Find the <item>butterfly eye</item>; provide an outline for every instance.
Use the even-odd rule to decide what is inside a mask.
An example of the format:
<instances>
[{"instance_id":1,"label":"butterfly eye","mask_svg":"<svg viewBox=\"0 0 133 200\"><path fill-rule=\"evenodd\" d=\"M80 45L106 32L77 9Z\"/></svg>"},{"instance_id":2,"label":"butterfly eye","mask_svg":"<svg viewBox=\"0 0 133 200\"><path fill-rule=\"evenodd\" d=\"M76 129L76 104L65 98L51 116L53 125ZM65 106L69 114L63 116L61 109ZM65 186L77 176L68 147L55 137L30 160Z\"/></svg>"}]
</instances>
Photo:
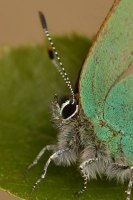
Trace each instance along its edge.
<instances>
[{"instance_id":1,"label":"butterfly eye","mask_svg":"<svg viewBox=\"0 0 133 200\"><path fill-rule=\"evenodd\" d=\"M69 119L73 117L74 115L75 117L75 115L78 111L78 106L76 102L73 103L69 100L64 103L62 105L60 113L64 120L65 119Z\"/></svg>"}]
</instances>

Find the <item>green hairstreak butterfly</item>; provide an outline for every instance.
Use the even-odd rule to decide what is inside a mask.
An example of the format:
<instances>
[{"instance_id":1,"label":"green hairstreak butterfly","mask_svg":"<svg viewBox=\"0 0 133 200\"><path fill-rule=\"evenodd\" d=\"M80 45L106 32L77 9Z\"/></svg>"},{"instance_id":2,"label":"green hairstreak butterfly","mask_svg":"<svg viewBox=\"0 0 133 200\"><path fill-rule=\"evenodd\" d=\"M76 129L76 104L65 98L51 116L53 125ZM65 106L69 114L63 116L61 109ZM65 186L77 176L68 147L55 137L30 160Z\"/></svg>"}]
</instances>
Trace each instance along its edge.
<instances>
[{"instance_id":1,"label":"green hairstreak butterfly","mask_svg":"<svg viewBox=\"0 0 133 200\"><path fill-rule=\"evenodd\" d=\"M66 96L60 99L56 95L51 106L53 120L59 131L57 144L44 147L28 168L29 169L33 167L39 160L46 150L52 150L52 154L46 163L42 174L33 187L33 191L42 179L44 179L49 165L52 160L59 165L66 165L68 166L74 163L79 163L79 168L84 181L83 187L78 194L85 192L88 180L94 178L98 175L104 174L109 178L116 177L119 181L129 180L129 182L126 193L126 200L130 200L133 181L133 74L128 72L132 71L133 57L133 0L116 0L106 19L97 35L96 39L90 50L80 75L79 86L79 92L75 94L72 89L70 81L64 69L49 33L44 15L40 12L39 13L40 18L43 29L51 45L52 50L49 50L49 55L53 63L63 78L70 91L70 96Z\"/></svg>"}]
</instances>

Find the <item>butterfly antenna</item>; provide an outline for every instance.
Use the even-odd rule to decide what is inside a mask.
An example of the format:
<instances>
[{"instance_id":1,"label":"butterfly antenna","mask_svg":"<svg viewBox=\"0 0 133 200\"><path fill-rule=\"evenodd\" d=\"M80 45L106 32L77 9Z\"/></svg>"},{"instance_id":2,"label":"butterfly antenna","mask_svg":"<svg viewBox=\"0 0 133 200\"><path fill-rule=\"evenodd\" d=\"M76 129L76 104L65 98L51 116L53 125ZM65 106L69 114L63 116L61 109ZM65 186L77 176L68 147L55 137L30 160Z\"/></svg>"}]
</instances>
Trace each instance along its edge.
<instances>
[{"instance_id":1,"label":"butterfly antenna","mask_svg":"<svg viewBox=\"0 0 133 200\"><path fill-rule=\"evenodd\" d=\"M46 35L51 46L51 50L50 48L48 51L49 56L52 61L54 65L57 69L64 80L70 91L72 96L72 100L73 104L75 100L74 94L71 83L67 74L65 71L65 70L58 54L58 52L57 52L51 37L49 33L45 17L42 12L39 11L39 15L41 23L43 30Z\"/></svg>"}]
</instances>

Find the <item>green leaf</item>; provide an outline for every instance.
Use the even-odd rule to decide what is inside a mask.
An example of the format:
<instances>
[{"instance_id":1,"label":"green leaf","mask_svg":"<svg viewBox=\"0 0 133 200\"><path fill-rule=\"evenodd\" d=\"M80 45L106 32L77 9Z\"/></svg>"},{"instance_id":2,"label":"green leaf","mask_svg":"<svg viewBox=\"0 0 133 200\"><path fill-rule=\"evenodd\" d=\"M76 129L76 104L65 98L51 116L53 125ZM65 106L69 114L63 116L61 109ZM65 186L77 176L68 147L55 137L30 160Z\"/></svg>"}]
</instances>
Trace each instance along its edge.
<instances>
[{"instance_id":1,"label":"green leaf","mask_svg":"<svg viewBox=\"0 0 133 200\"><path fill-rule=\"evenodd\" d=\"M23 175L26 168L31 162L42 148L47 144L52 144L56 142L57 131L51 126L50 118L49 107L55 93L58 95L66 94L67 89L62 79L49 60L46 47L39 45L33 45L26 47L21 47L16 49L4 48L0 48L0 187L23 199L42 200L70 200L75 199L74 192L79 191L82 186L82 180L76 166L68 168L61 167L51 164L47 172L46 180L42 182L33 194L31 194L31 190L34 183L37 179L42 171L44 164L48 158L49 154L47 152L36 167L31 171L26 179L25 179ZM58 51L64 64L65 68L68 73L73 86L75 85L79 70L82 65L88 51L91 42L88 39L74 35L75 36L68 37L54 38L55 43ZM101 181L90 181L89 186L89 191L83 195L78 199L96 199L100 200L104 199L109 200L120 199L124 198L124 188L122 186L118 186L113 182L108 182L99 180Z\"/></svg>"}]
</instances>

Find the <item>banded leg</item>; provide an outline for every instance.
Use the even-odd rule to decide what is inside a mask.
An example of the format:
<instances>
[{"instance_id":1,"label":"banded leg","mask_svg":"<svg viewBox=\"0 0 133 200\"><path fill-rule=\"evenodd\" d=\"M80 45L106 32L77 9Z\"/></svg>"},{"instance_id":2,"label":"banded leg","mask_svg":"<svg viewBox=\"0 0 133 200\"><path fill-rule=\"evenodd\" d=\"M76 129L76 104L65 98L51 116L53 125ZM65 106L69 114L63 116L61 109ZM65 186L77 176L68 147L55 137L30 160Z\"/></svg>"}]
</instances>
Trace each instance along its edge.
<instances>
[{"instance_id":1,"label":"banded leg","mask_svg":"<svg viewBox=\"0 0 133 200\"><path fill-rule=\"evenodd\" d=\"M37 165L38 162L45 152L46 150L51 151L49 150L54 150L55 146L56 145L48 145L44 147L39 153L33 161L28 167L26 171L26 175L30 169L34 166Z\"/></svg>"},{"instance_id":2,"label":"banded leg","mask_svg":"<svg viewBox=\"0 0 133 200\"><path fill-rule=\"evenodd\" d=\"M88 177L86 173L82 173L81 171L81 175L83 179L83 185L81 189L77 194L78 195L80 195L86 191L87 187Z\"/></svg>"},{"instance_id":3,"label":"banded leg","mask_svg":"<svg viewBox=\"0 0 133 200\"><path fill-rule=\"evenodd\" d=\"M131 172L131 176L128 186L126 193L127 195L126 196L126 200L130 200L131 198L131 192L133 184L133 165L131 168L130 166Z\"/></svg>"},{"instance_id":4,"label":"banded leg","mask_svg":"<svg viewBox=\"0 0 133 200\"><path fill-rule=\"evenodd\" d=\"M83 186L82 188L78 193L79 196L81 194L84 193L87 188L88 176L86 172L85 171L85 167L88 165L92 164L92 163L97 161L99 159L97 158L93 158L91 159L90 159L86 161L85 161L81 164L79 168L80 168L82 179L83 177Z\"/></svg>"},{"instance_id":5,"label":"banded leg","mask_svg":"<svg viewBox=\"0 0 133 200\"><path fill-rule=\"evenodd\" d=\"M62 150L59 150L51 155L45 165L42 173L40 177L35 183L32 189L32 193L34 191L36 187L41 181L41 180L45 178L49 164L50 164L50 162L56 158L57 158L64 152L69 150L70 149L66 149Z\"/></svg>"},{"instance_id":6,"label":"banded leg","mask_svg":"<svg viewBox=\"0 0 133 200\"><path fill-rule=\"evenodd\" d=\"M116 163L114 163L113 165L117 170L117 168L120 169L124 170L129 169L131 169L131 178L130 178L128 186L127 191L125 191L127 195L126 198L126 200L130 200L131 198L131 192L133 184L133 165L132 167L126 166L128 165L123 165Z\"/></svg>"},{"instance_id":7,"label":"banded leg","mask_svg":"<svg viewBox=\"0 0 133 200\"><path fill-rule=\"evenodd\" d=\"M125 165L117 163L113 163L112 166L119 169L125 170L129 168L131 168L127 165Z\"/></svg>"}]
</instances>

